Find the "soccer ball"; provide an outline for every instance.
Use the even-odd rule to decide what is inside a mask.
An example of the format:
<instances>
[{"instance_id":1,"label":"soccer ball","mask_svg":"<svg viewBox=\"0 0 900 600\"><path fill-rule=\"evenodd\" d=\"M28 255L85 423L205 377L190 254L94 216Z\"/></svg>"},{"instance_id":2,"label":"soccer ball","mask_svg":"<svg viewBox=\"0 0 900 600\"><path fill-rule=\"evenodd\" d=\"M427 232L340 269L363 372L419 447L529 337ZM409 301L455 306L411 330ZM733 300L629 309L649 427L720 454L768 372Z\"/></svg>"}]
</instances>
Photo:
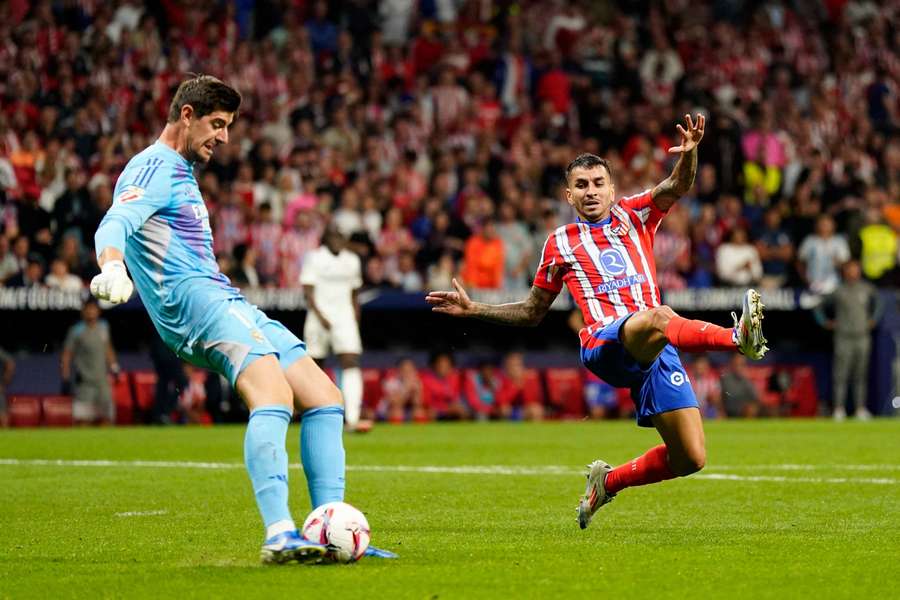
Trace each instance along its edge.
<instances>
[{"instance_id":1,"label":"soccer ball","mask_svg":"<svg viewBox=\"0 0 900 600\"><path fill-rule=\"evenodd\" d=\"M366 517L358 510L345 502L331 502L318 507L311 512L303 524L302 535L308 540L327 545L329 549L329 556L337 562L345 563L354 562L363 556L370 542L370 529Z\"/></svg>"}]
</instances>

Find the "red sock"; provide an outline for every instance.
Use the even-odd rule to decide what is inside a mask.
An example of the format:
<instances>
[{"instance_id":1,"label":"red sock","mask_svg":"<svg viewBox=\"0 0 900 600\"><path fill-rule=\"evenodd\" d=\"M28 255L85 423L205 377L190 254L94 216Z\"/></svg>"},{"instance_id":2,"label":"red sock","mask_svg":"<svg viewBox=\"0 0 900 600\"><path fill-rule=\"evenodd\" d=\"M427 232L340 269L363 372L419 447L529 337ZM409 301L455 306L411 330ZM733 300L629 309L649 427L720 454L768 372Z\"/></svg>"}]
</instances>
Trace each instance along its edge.
<instances>
[{"instance_id":1,"label":"red sock","mask_svg":"<svg viewBox=\"0 0 900 600\"><path fill-rule=\"evenodd\" d=\"M665 333L670 343L677 348L689 352L698 352L712 350L735 350L735 345L732 338L732 330L703 321L697 320L690 320L676 315L670 320Z\"/></svg>"},{"instance_id":2,"label":"red sock","mask_svg":"<svg viewBox=\"0 0 900 600\"><path fill-rule=\"evenodd\" d=\"M654 483L676 477L669 468L667 461L667 450L665 445L658 445L639 457L614 469L606 475L605 486L607 493L615 493L627 487L643 485Z\"/></svg>"}]
</instances>

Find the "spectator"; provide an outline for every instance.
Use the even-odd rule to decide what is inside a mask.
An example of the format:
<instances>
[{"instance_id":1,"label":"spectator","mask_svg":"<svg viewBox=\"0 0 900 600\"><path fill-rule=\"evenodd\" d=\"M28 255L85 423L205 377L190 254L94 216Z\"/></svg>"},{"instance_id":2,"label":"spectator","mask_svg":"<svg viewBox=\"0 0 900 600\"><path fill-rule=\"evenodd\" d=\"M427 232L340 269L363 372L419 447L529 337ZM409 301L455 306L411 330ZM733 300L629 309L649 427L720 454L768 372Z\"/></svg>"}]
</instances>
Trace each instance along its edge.
<instances>
[{"instance_id":1,"label":"spectator","mask_svg":"<svg viewBox=\"0 0 900 600\"><path fill-rule=\"evenodd\" d=\"M32 256L31 249L31 244L29 238L24 235L19 235L12 241L12 256L16 263L16 273L18 273L25 270L28 264L29 257Z\"/></svg>"},{"instance_id":2,"label":"spectator","mask_svg":"<svg viewBox=\"0 0 900 600\"><path fill-rule=\"evenodd\" d=\"M210 422L209 416L205 409L207 402L206 382L208 373L187 363L183 363L184 380L188 383L182 389L178 399L178 411L181 415L182 423L189 424L204 424Z\"/></svg>"},{"instance_id":3,"label":"spectator","mask_svg":"<svg viewBox=\"0 0 900 600\"><path fill-rule=\"evenodd\" d=\"M40 255L30 252L25 269L17 274L8 279L6 283L7 287L21 287L25 288L42 287L44 278L44 262Z\"/></svg>"},{"instance_id":4,"label":"spectator","mask_svg":"<svg viewBox=\"0 0 900 600\"><path fill-rule=\"evenodd\" d=\"M8 237L0 234L0 286L4 286L6 281L16 274L19 270L18 262L10 249L10 242ZM443 288L431 288L434 289L445 289Z\"/></svg>"},{"instance_id":5,"label":"spectator","mask_svg":"<svg viewBox=\"0 0 900 600\"><path fill-rule=\"evenodd\" d=\"M404 358L399 361L395 369L387 373L383 384L384 392L384 406L380 411L386 414L387 420L392 423L401 423L411 418L414 422L425 422L428 418L424 401L423 384L414 362L409 358Z\"/></svg>"},{"instance_id":6,"label":"spectator","mask_svg":"<svg viewBox=\"0 0 900 600\"><path fill-rule=\"evenodd\" d=\"M656 263L658 284L660 288L673 290L684 289L687 285L687 278L690 274L692 265L691 252L691 240L688 234L689 224L689 215L686 208L676 205L662 222L656 236L656 240L654 244L654 256Z\"/></svg>"},{"instance_id":7,"label":"spectator","mask_svg":"<svg viewBox=\"0 0 900 600\"><path fill-rule=\"evenodd\" d=\"M584 396L588 409L590 418L598 420L614 417L618 411L618 393L616 389L590 372L587 372L584 385Z\"/></svg>"},{"instance_id":8,"label":"spectator","mask_svg":"<svg viewBox=\"0 0 900 600\"><path fill-rule=\"evenodd\" d=\"M497 392L497 403L503 417L517 420L540 421L544 418L543 395L540 385L534 385L535 381L528 379L523 356L520 352L511 352L504 358L500 389Z\"/></svg>"},{"instance_id":9,"label":"spectator","mask_svg":"<svg viewBox=\"0 0 900 600\"><path fill-rule=\"evenodd\" d=\"M762 263L763 276L761 282L761 287L769 289L778 288L787 284L790 273L789 269L794 253L794 247L788 233L782 226L781 206L773 205L764 211L762 228L757 232L755 245Z\"/></svg>"},{"instance_id":10,"label":"spectator","mask_svg":"<svg viewBox=\"0 0 900 600\"><path fill-rule=\"evenodd\" d=\"M835 223L831 216L824 214L816 219L815 232L804 239L798 251L798 258L800 262L800 268L804 281L811 291L820 294L828 294L836 289L839 279L838 266L850 259L850 252L845 238L841 235L835 233Z\"/></svg>"},{"instance_id":11,"label":"spectator","mask_svg":"<svg viewBox=\"0 0 900 600\"><path fill-rule=\"evenodd\" d=\"M505 250L502 239L498 237L495 222L490 218L484 224L481 230L470 238L466 243L461 274L465 283L475 288L484 289L501 289L503 282L503 274Z\"/></svg>"},{"instance_id":12,"label":"spectator","mask_svg":"<svg viewBox=\"0 0 900 600\"><path fill-rule=\"evenodd\" d=\"M885 223L881 211L874 206L865 209L865 223L859 231L861 246L860 261L863 273L868 280L879 283L893 285L897 284L896 270L897 266L898 244L897 234L894 229Z\"/></svg>"},{"instance_id":13,"label":"spectator","mask_svg":"<svg viewBox=\"0 0 900 600\"><path fill-rule=\"evenodd\" d=\"M426 287L431 290L440 289L451 289L452 285L452 280L456 275L456 265L451 253L445 252L436 263L428 266L428 277Z\"/></svg>"},{"instance_id":14,"label":"spectator","mask_svg":"<svg viewBox=\"0 0 900 600\"><path fill-rule=\"evenodd\" d=\"M399 282L399 256L405 252L415 252L416 245L410 231L404 227L401 210L395 206L387 211L383 228L376 243L376 248L383 261L387 278L395 282Z\"/></svg>"},{"instance_id":15,"label":"spectator","mask_svg":"<svg viewBox=\"0 0 900 600\"><path fill-rule=\"evenodd\" d=\"M738 353L734 353L729 360L729 368L721 375L721 382L722 404L726 415L730 418L755 418L759 413L760 407L759 392L746 374L746 358Z\"/></svg>"},{"instance_id":16,"label":"spectator","mask_svg":"<svg viewBox=\"0 0 900 600\"><path fill-rule=\"evenodd\" d=\"M79 277L68 272L68 267L65 261L59 258L55 258L51 264L51 271L45 278L45 285L52 289L58 289L65 292L81 292L84 288L84 283Z\"/></svg>"},{"instance_id":17,"label":"spectator","mask_svg":"<svg viewBox=\"0 0 900 600\"><path fill-rule=\"evenodd\" d=\"M61 374L66 391L74 386L75 397L73 415L76 423L88 423L111 424L115 422L115 409L108 377L109 372L118 373L119 367L112 344L109 326L105 320L100 319L100 308L96 300L91 297L85 303L82 309L82 320L71 327L66 337L61 358Z\"/></svg>"},{"instance_id":18,"label":"spectator","mask_svg":"<svg viewBox=\"0 0 900 600\"><path fill-rule=\"evenodd\" d=\"M2 375L0 373L0 428L6 428L9 424L9 418L7 406L6 391L11 383L15 370L15 362L12 356L0 347L0 361L3 365Z\"/></svg>"},{"instance_id":19,"label":"spectator","mask_svg":"<svg viewBox=\"0 0 900 600\"><path fill-rule=\"evenodd\" d=\"M762 278L763 270L758 251L749 241L747 231L742 227L737 227L732 230L725 243L721 244L716 251L716 260L717 276L724 284L735 287L745 287L754 285Z\"/></svg>"},{"instance_id":20,"label":"spectator","mask_svg":"<svg viewBox=\"0 0 900 600\"><path fill-rule=\"evenodd\" d=\"M461 374L455 365L451 354L439 351L433 354L429 362L429 368L424 371L421 376L423 388L424 407L429 419L448 420L468 419L470 415L469 410L463 399L462 390Z\"/></svg>"},{"instance_id":21,"label":"spectator","mask_svg":"<svg viewBox=\"0 0 900 600\"><path fill-rule=\"evenodd\" d=\"M465 402L470 415L477 420L486 420L492 418L508 417L509 407L499 405L499 392L502 387L502 380L495 364L490 361L482 361L475 370L467 370L463 375L463 387Z\"/></svg>"},{"instance_id":22,"label":"spectator","mask_svg":"<svg viewBox=\"0 0 900 600\"><path fill-rule=\"evenodd\" d=\"M405 292L411 293L416 292L421 292L424 288L423 279L416 268L414 255L410 252L402 252L399 257L398 268L398 286Z\"/></svg>"},{"instance_id":23,"label":"spectator","mask_svg":"<svg viewBox=\"0 0 900 600\"><path fill-rule=\"evenodd\" d=\"M530 288L530 275L529 268L532 261L531 251L532 245L528 228L522 221L517 219L515 206L508 203L501 203L499 209L500 221L496 226L497 233L504 249L504 289L517 291ZM434 289L448 289L446 288L430 288Z\"/></svg>"},{"instance_id":24,"label":"spectator","mask_svg":"<svg viewBox=\"0 0 900 600\"><path fill-rule=\"evenodd\" d=\"M698 355L691 366L690 380L699 404L701 413L705 419L724 418L725 412L722 401L722 389L719 374L705 355Z\"/></svg>"},{"instance_id":25,"label":"spectator","mask_svg":"<svg viewBox=\"0 0 900 600\"><path fill-rule=\"evenodd\" d=\"M867 408L867 386L871 345L871 333L881 318L883 305L873 285L861 278L861 269L858 261L848 260L842 267L842 282L815 310L815 318L826 329L833 332L834 350L832 367L833 387L833 416L837 421L846 418L846 403L848 386L852 389L856 417L861 420L867 420L872 417Z\"/></svg>"},{"instance_id":26,"label":"spectator","mask_svg":"<svg viewBox=\"0 0 900 600\"><path fill-rule=\"evenodd\" d=\"M271 207L267 202L259 205L257 222L250 227L250 234L251 244L257 258L256 269L260 280L260 284L264 286L276 286L279 282L279 251L282 247L281 240L282 227L274 219Z\"/></svg>"},{"instance_id":27,"label":"spectator","mask_svg":"<svg viewBox=\"0 0 900 600\"><path fill-rule=\"evenodd\" d=\"M294 226L283 233L277 251L281 261L281 287L299 287L304 262L309 253L319 247L323 232L323 225L310 207L295 212Z\"/></svg>"}]
</instances>

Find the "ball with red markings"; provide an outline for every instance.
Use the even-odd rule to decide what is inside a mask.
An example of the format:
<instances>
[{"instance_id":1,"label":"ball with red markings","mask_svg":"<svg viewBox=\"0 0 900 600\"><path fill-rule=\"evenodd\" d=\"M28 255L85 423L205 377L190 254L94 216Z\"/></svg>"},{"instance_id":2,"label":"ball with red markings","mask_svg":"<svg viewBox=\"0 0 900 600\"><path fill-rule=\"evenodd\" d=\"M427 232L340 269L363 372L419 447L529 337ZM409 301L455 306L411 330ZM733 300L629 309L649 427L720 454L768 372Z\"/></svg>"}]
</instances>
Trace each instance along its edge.
<instances>
[{"instance_id":1,"label":"ball with red markings","mask_svg":"<svg viewBox=\"0 0 900 600\"><path fill-rule=\"evenodd\" d=\"M303 524L302 535L308 540L324 544L329 547L329 556L337 562L345 563L354 562L363 556L369 544L370 538L370 529L366 518L359 510L344 502L331 502L318 507L311 512Z\"/></svg>"}]
</instances>

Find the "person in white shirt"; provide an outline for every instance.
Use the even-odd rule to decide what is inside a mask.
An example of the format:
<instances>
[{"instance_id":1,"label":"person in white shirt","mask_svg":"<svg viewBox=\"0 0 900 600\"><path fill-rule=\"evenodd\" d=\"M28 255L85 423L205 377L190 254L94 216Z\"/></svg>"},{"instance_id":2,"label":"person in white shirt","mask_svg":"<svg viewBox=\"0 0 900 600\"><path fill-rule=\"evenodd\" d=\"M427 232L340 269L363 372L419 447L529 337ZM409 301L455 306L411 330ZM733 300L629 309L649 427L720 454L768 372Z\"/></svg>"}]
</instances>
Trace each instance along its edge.
<instances>
[{"instance_id":1,"label":"person in white shirt","mask_svg":"<svg viewBox=\"0 0 900 600\"><path fill-rule=\"evenodd\" d=\"M360 420L363 382L360 367L360 357L362 350L359 322L360 309L358 293L362 283L361 261L356 254L345 248L346 240L335 227L328 227L323 236L322 245L308 254L304 262L300 278L308 308L303 337L306 343L308 354L319 364L333 351L337 356L341 367L339 386L344 398L344 408L347 429L351 431L369 431L372 422Z\"/></svg>"},{"instance_id":2,"label":"person in white shirt","mask_svg":"<svg viewBox=\"0 0 900 600\"><path fill-rule=\"evenodd\" d=\"M717 276L724 284L737 287L744 287L759 282L763 274L762 264L757 248L749 242L747 231L741 227L737 227L732 230L727 242L720 245L716 252L716 264Z\"/></svg>"},{"instance_id":3,"label":"person in white shirt","mask_svg":"<svg viewBox=\"0 0 900 600\"><path fill-rule=\"evenodd\" d=\"M840 281L839 267L852 257L845 237L835 233L836 227L833 218L826 214L821 214L817 219L814 233L806 237L801 244L798 253L802 274L811 291L820 294L829 294L837 288Z\"/></svg>"},{"instance_id":4,"label":"person in white shirt","mask_svg":"<svg viewBox=\"0 0 900 600\"><path fill-rule=\"evenodd\" d=\"M84 288L84 282L77 276L69 272L67 264L61 258L55 258L51 264L51 271L45 278L45 284L51 288L59 289L65 292L81 292Z\"/></svg>"}]
</instances>

